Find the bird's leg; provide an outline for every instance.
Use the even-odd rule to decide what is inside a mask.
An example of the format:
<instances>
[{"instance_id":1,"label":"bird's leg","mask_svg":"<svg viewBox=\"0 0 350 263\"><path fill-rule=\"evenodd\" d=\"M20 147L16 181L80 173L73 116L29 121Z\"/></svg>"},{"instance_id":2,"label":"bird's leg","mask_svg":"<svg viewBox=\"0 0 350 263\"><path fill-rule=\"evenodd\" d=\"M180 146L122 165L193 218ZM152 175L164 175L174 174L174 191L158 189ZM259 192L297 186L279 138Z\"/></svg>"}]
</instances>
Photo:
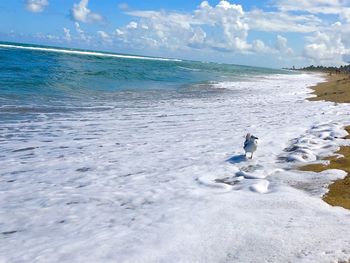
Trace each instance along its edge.
<instances>
[{"instance_id":1,"label":"bird's leg","mask_svg":"<svg viewBox=\"0 0 350 263\"><path fill-rule=\"evenodd\" d=\"M253 151L251 154L251 158L250 159L254 158L253 157Z\"/></svg>"}]
</instances>

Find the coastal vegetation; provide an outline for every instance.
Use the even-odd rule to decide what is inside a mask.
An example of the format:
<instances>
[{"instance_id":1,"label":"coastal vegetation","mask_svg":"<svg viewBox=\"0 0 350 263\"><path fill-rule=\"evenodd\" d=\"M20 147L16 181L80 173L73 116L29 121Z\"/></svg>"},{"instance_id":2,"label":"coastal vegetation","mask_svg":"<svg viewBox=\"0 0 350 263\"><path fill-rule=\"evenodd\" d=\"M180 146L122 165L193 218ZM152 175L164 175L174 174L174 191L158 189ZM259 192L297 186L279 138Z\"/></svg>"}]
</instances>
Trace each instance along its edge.
<instances>
[{"instance_id":1,"label":"coastal vegetation","mask_svg":"<svg viewBox=\"0 0 350 263\"><path fill-rule=\"evenodd\" d=\"M349 74L350 72L350 63L347 65L343 65L339 67L333 66L316 66L312 65L298 69L292 68L294 70L306 71L319 72L324 72L332 74L333 73L345 73Z\"/></svg>"}]
</instances>

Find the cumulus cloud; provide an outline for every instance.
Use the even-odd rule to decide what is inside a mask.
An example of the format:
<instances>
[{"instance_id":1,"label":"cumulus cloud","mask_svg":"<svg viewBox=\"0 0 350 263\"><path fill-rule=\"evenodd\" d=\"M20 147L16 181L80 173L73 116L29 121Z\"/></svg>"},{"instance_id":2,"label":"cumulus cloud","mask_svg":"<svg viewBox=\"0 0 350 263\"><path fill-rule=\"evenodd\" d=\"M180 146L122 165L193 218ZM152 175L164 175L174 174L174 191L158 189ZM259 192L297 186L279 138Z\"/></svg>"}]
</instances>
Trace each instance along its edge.
<instances>
[{"instance_id":1,"label":"cumulus cloud","mask_svg":"<svg viewBox=\"0 0 350 263\"><path fill-rule=\"evenodd\" d=\"M288 47L288 42L287 38L283 37L279 35L277 36L276 45L276 49L282 53L284 53L288 55L292 55L293 54L293 50L292 49Z\"/></svg>"},{"instance_id":2,"label":"cumulus cloud","mask_svg":"<svg viewBox=\"0 0 350 263\"><path fill-rule=\"evenodd\" d=\"M252 44L252 49L257 53L276 53L276 51L268 46L262 41L258 39L256 40L254 40Z\"/></svg>"},{"instance_id":3,"label":"cumulus cloud","mask_svg":"<svg viewBox=\"0 0 350 263\"><path fill-rule=\"evenodd\" d=\"M270 53L282 58L290 58L292 54L296 59L301 59L301 55L308 60L317 63L342 63L345 57L349 57L350 39L350 8L345 2L350 0L277 0L271 1L273 8L268 11L257 9L245 11L241 5L232 3L227 0L222 0L216 5L211 5L208 1L204 1L191 13L158 11L151 10L147 11L130 11L125 13L133 17L132 21L116 30L113 34L119 41L135 48L143 48L148 47L157 49L162 48L173 50L186 50L197 49L236 53ZM288 39L280 33L288 32L299 33L299 37L305 36L306 42L304 50L297 53L288 45ZM259 39L248 40L248 35L252 31L277 33L275 45L271 47ZM340 21L332 25L325 19L324 14L337 15Z\"/></svg>"},{"instance_id":4,"label":"cumulus cloud","mask_svg":"<svg viewBox=\"0 0 350 263\"><path fill-rule=\"evenodd\" d=\"M90 42L92 38L91 36L87 35L81 27L79 23L77 22L75 22L75 28L78 35L78 36L77 40L86 42Z\"/></svg>"},{"instance_id":5,"label":"cumulus cloud","mask_svg":"<svg viewBox=\"0 0 350 263\"><path fill-rule=\"evenodd\" d=\"M172 50L188 50L193 49L212 50L222 52L247 53L267 53L285 55L289 55L293 54L293 50L287 45L288 39L279 35L278 34L275 47L271 47L265 44L262 40L258 39L248 41L248 34L251 29L256 30L278 32L283 31L308 33L317 31L320 27L321 20L312 15L305 15L305 16L266 12L256 9L249 12L245 12L241 5L235 4L222 0L217 5L211 6L208 1L204 1L191 13L185 13L158 11L130 11L125 13L135 18L123 27L117 28L113 34L119 41L135 48L143 48L148 47L156 49L165 48Z\"/></svg>"},{"instance_id":6,"label":"cumulus cloud","mask_svg":"<svg viewBox=\"0 0 350 263\"><path fill-rule=\"evenodd\" d=\"M126 13L138 19L138 21L132 21L124 27L116 29L116 34L118 38L126 43L132 43L137 46L141 46L148 45L155 48L185 49L192 48L205 48L217 50L228 51L247 52L252 50L252 45L247 43L247 39L249 27L248 24L243 21L244 13L243 9L241 5L232 4L228 1L222 0L216 6L212 6L206 1L202 2L198 8L192 13L178 13L174 12L170 13L162 11L131 11Z\"/></svg>"},{"instance_id":7,"label":"cumulus cloud","mask_svg":"<svg viewBox=\"0 0 350 263\"><path fill-rule=\"evenodd\" d=\"M69 42L72 40L71 34L69 29L68 29L64 27L63 29L64 33L64 39Z\"/></svg>"},{"instance_id":8,"label":"cumulus cloud","mask_svg":"<svg viewBox=\"0 0 350 263\"><path fill-rule=\"evenodd\" d=\"M103 43L108 43L108 44L112 43L112 40L108 33L107 33L104 31L97 31L98 36L99 36Z\"/></svg>"},{"instance_id":9,"label":"cumulus cloud","mask_svg":"<svg viewBox=\"0 0 350 263\"><path fill-rule=\"evenodd\" d=\"M51 34L47 34L37 33L35 36L40 39L45 40L56 42L60 42L61 38L58 36Z\"/></svg>"},{"instance_id":10,"label":"cumulus cloud","mask_svg":"<svg viewBox=\"0 0 350 263\"><path fill-rule=\"evenodd\" d=\"M76 32L80 35L84 34L84 32L81 28L79 23L77 22L75 22L75 26Z\"/></svg>"},{"instance_id":11,"label":"cumulus cloud","mask_svg":"<svg viewBox=\"0 0 350 263\"><path fill-rule=\"evenodd\" d=\"M312 36L307 39L309 43L305 45L304 52L304 56L314 63L320 65L341 65L345 64L343 59L350 54L350 44L349 40L350 34L349 28L350 24L344 27L339 21L323 31L318 31Z\"/></svg>"},{"instance_id":12,"label":"cumulus cloud","mask_svg":"<svg viewBox=\"0 0 350 263\"><path fill-rule=\"evenodd\" d=\"M148 47L155 48L180 49L187 48L191 40L194 41L198 35L198 31L195 30L191 24L191 16L184 14L153 11L134 11L132 12L128 12L128 14L138 19L138 21L132 21L124 27L116 29L116 34L118 39L123 42L139 48Z\"/></svg>"},{"instance_id":13,"label":"cumulus cloud","mask_svg":"<svg viewBox=\"0 0 350 263\"><path fill-rule=\"evenodd\" d=\"M28 11L38 13L44 11L44 10L49 3L48 0L27 0L26 3L26 8Z\"/></svg>"},{"instance_id":14,"label":"cumulus cloud","mask_svg":"<svg viewBox=\"0 0 350 263\"><path fill-rule=\"evenodd\" d=\"M90 23L102 21L103 18L102 17L100 14L92 12L88 7L87 8L89 0L82 0L78 3L75 3L71 11L71 17L76 21L86 23Z\"/></svg>"},{"instance_id":15,"label":"cumulus cloud","mask_svg":"<svg viewBox=\"0 0 350 263\"><path fill-rule=\"evenodd\" d=\"M294 17L301 12L309 15L303 15L304 18L309 18L309 20L302 23L312 30L302 32L305 33L309 32L313 35L305 35L306 42L302 55L311 63L319 65L343 65L345 60L349 56L350 42L350 2L347 0L275 0L274 3L281 14L286 14ZM335 18L339 18L338 22L331 24L330 22ZM283 45L283 41L279 40L282 47ZM328 19L329 15L331 15L333 19Z\"/></svg>"},{"instance_id":16,"label":"cumulus cloud","mask_svg":"<svg viewBox=\"0 0 350 263\"><path fill-rule=\"evenodd\" d=\"M131 21L133 22L131 22L125 27L128 29L137 29L138 25L137 22Z\"/></svg>"},{"instance_id":17,"label":"cumulus cloud","mask_svg":"<svg viewBox=\"0 0 350 263\"><path fill-rule=\"evenodd\" d=\"M247 23L245 23L243 19L244 15L243 9L241 5L231 4L230 2L222 0L214 7L210 6L210 4L206 1L202 2L199 9L195 10L193 18L198 24L206 24L210 26L215 30L220 33L221 39L218 41L216 41L212 38L209 39L208 43L210 43L213 48L219 48L225 50L242 50L240 51L248 50L250 47L246 41L248 34L249 27Z\"/></svg>"},{"instance_id":18,"label":"cumulus cloud","mask_svg":"<svg viewBox=\"0 0 350 263\"><path fill-rule=\"evenodd\" d=\"M121 36L125 33L123 31L117 28L115 31L115 33L117 36Z\"/></svg>"}]
</instances>

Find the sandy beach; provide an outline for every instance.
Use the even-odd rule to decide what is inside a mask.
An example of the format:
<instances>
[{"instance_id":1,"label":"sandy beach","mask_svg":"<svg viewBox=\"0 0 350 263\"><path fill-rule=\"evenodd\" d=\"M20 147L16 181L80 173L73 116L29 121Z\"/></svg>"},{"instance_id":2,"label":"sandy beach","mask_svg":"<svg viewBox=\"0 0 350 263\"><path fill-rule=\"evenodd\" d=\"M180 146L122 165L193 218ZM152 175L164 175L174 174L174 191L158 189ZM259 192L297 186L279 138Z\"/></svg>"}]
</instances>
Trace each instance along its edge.
<instances>
[{"instance_id":1,"label":"sandy beach","mask_svg":"<svg viewBox=\"0 0 350 263\"><path fill-rule=\"evenodd\" d=\"M322 164L312 164L301 167L301 170L308 171L321 172L330 169L339 169L345 171L348 175L343 179L337 180L329 185L329 192L322 197L324 201L333 206L340 206L350 210L350 146L344 146L332 156L324 158L330 162L326 165ZM319 100L332 101L336 103L350 103L350 74L333 74L328 76L327 82L321 83L314 87L314 93L316 96L309 99L309 100L314 101ZM350 126L348 126L344 129L350 134ZM343 139L350 139L350 135L348 135Z\"/></svg>"},{"instance_id":2,"label":"sandy beach","mask_svg":"<svg viewBox=\"0 0 350 263\"><path fill-rule=\"evenodd\" d=\"M327 82L321 83L314 87L313 86L314 91L313 94L317 95L308 100L315 101L319 100L332 101L338 103L350 103L350 75L345 73L337 74L334 73L327 76Z\"/></svg>"}]
</instances>

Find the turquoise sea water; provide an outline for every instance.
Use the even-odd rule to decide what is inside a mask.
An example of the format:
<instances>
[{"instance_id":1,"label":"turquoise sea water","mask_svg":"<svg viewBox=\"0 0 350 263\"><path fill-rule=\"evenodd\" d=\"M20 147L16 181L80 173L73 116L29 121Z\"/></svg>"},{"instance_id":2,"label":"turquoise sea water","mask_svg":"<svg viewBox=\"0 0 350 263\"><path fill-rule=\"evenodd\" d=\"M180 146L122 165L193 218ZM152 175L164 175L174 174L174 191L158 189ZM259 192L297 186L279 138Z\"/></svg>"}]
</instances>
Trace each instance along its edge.
<instances>
[{"instance_id":1,"label":"turquoise sea water","mask_svg":"<svg viewBox=\"0 0 350 263\"><path fill-rule=\"evenodd\" d=\"M155 99L167 99L192 96L206 96L216 91L210 89L210 84L222 81L233 81L244 78L248 79L252 76L285 73L285 71L243 66L168 59L152 59L148 57L110 57L110 53L87 52L83 50L68 50L57 48L0 42L0 112L3 120L11 117L5 114L43 112L50 112L73 109L80 110L76 107L102 106L110 102Z\"/></svg>"}]
</instances>

